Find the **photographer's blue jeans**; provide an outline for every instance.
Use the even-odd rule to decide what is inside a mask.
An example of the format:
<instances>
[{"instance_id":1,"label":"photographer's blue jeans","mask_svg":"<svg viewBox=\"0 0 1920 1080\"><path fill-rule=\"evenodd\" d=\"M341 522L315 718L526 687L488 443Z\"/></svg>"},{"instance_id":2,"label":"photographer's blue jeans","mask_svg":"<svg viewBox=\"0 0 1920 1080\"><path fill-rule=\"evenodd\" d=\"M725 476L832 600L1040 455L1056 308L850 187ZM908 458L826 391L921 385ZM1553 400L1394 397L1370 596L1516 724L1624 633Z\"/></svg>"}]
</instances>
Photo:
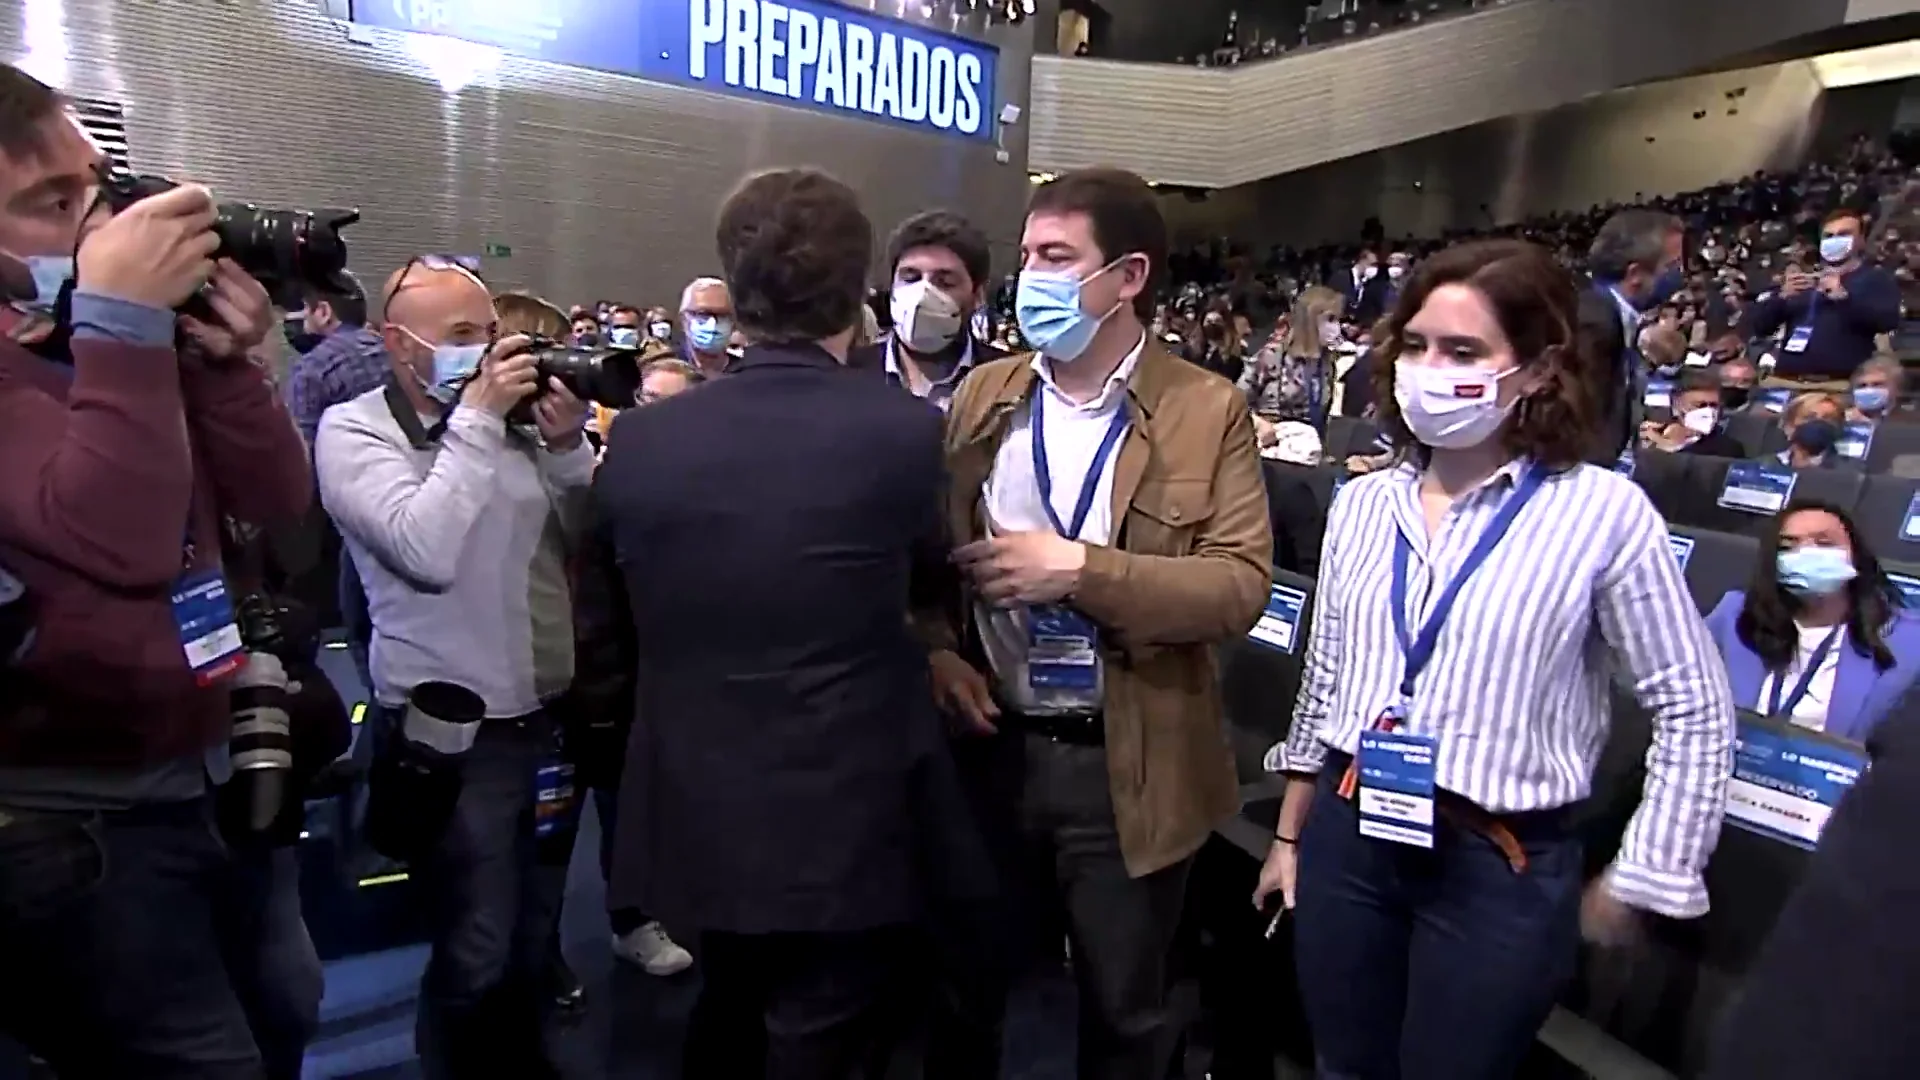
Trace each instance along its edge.
<instances>
[{"instance_id":1,"label":"photographer's blue jeans","mask_svg":"<svg viewBox=\"0 0 1920 1080\"><path fill-rule=\"evenodd\" d=\"M1298 984L1312 1030L1321 1080L1483 1080L1514 1075L1576 965L1583 876L1581 843L1561 828L1515 829L1529 864L1518 874L1490 839L1439 820L1434 851L1360 836L1356 809L1332 790L1345 762L1322 778L1301 837L1294 937Z\"/></svg>"},{"instance_id":2,"label":"photographer's blue jeans","mask_svg":"<svg viewBox=\"0 0 1920 1080\"><path fill-rule=\"evenodd\" d=\"M547 996L542 982L559 899L537 862L535 844L536 771L554 748L551 718L542 713L521 719L487 719L462 764L462 789L450 824L432 853L413 867L428 906L434 934L415 1039L425 1075L434 1080L490 1080L495 1077L535 1080L557 1076L544 1048L542 1032Z\"/></svg>"},{"instance_id":3,"label":"photographer's blue jeans","mask_svg":"<svg viewBox=\"0 0 1920 1080\"><path fill-rule=\"evenodd\" d=\"M206 799L106 812L0 811L0 1005L0 1026L66 1077L162 1080L253 1080L298 1076L298 1047L289 1073L282 1053L270 1072L254 1039L261 1014L247 1003L262 982L301 968L302 985L279 987L287 1013L301 1011L294 999L318 1001L318 962L307 968L297 959L305 932L295 896L250 888L244 869L216 832L209 803ZM295 1023L284 1026L303 1044Z\"/></svg>"}]
</instances>

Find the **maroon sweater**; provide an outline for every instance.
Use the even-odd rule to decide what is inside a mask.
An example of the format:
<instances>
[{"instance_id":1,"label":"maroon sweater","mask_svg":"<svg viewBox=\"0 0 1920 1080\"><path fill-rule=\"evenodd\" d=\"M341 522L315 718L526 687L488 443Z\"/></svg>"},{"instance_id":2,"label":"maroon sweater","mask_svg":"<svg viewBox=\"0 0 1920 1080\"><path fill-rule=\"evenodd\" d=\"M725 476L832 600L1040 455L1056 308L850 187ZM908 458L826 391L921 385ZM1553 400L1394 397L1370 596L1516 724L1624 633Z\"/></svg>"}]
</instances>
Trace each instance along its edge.
<instances>
[{"instance_id":1,"label":"maroon sweater","mask_svg":"<svg viewBox=\"0 0 1920 1080\"><path fill-rule=\"evenodd\" d=\"M24 582L39 606L35 645L7 680L0 706L0 761L13 766L133 767L172 760L204 750L227 736L227 689L198 686L187 664L170 604L171 587L179 579L189 504L197 568L218 566L220 513L265 525L305 511L312 487L303 445L264 370L252 363L211 366L194 355L97 339L73 341L74 368L69 374L0 336L0 564Z\"/></svg>"}]
</instances>

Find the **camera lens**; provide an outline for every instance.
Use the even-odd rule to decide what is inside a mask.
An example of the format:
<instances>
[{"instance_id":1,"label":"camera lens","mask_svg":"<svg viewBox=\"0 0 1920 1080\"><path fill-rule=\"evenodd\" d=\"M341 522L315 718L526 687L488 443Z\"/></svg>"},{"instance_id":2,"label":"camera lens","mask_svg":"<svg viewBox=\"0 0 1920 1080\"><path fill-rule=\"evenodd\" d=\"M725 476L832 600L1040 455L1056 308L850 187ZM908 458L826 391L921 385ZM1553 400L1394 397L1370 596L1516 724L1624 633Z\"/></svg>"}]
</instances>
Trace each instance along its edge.
<instances>
[{"instance_id":1,"label":"camera lens","mask_svg":"<svg viewBox=\"0 0 1920 1080\"><path fill-rule=\"evenodd\" d=\"M233 203L219 205L216 228L222 251L270 288L278 282L303 282L327 287L345 268L348 254L340 230L360 219L356 211L328 211L318 214L306 211L262 208L252 204Z\"/></svg>"},{"instance_id":2,"label":"camera lens","mask_svg":"<svg viewBox=\"0 0 1920 1080\"><path fill-rule=\"evenodd\" d=\"M544 389L549 378L557 378L575 397L611 408L630 406L639 387L640 350L632 348L610 346L580 349L542 340L533 351L540 386Z\"/></svg>"}]
</instances>

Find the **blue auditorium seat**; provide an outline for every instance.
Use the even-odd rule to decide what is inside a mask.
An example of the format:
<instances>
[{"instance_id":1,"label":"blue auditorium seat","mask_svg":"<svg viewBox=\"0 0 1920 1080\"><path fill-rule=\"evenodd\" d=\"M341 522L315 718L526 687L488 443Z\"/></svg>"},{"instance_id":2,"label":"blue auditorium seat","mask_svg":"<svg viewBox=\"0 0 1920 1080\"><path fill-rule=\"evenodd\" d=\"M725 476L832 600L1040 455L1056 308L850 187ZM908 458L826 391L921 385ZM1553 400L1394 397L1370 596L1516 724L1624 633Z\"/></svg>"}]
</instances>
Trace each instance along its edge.
<instances>
[{"instance_id":1,"label":"blue auditorium seat","mask_svg":"<svg viewBox=\"0 0 1920 1080\"><path fill-rule=\"evenodd\" d=\"M1702 614L1709 612L1728 591L1745 590L1760 554L1757 540L1750 536L1697 529L1670 523L1669 528L1676 555L1684 557L1683 569L1691 596Z\"/></svg>"},{"instance_id":2,"label":"blue auditorium seat","mask_svg":"<svg viewBox=\"0 0 1920 1080\"><path fill-rule=\"evenodd\" d=\"M1285 737L1302 679L1307 633L1312 615L1314 580L1281 570L1274 572L1273 595L1260 622L1247 637L1223 645L1219 651L1221 685L1227 725L1243 785L1265 778L1261 760L1269 746Z\"/></svg>"}]
</instances>

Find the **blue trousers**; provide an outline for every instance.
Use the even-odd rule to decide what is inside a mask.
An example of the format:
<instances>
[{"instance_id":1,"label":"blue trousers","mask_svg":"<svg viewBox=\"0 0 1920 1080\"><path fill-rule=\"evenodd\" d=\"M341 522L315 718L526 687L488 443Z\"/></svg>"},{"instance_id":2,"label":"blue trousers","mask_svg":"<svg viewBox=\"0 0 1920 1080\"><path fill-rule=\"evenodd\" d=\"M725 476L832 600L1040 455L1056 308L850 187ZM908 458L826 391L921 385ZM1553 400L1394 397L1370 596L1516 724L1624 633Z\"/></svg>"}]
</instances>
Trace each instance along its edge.
<instances>
[{"instance_id":1,"label":"blue trousers","mask_svg":"<svg viewBox=\"0 0 1920 1080\"><path fill-rule=\"evenodd\" d=\"M1295 941L1298 980L1323 1080L1496 1080L1514 1075L1576 965L1583 876L1581 843L1565 829L1563 814L1524 815L1510 824L1528 859L1525 870L1517 873L1490 839L1439 818L1433 851L1360 836L1356 808L1333 791L1346 762L1337 754L1320 781L1300 842Z\"/></svg>"}]
</instances>

